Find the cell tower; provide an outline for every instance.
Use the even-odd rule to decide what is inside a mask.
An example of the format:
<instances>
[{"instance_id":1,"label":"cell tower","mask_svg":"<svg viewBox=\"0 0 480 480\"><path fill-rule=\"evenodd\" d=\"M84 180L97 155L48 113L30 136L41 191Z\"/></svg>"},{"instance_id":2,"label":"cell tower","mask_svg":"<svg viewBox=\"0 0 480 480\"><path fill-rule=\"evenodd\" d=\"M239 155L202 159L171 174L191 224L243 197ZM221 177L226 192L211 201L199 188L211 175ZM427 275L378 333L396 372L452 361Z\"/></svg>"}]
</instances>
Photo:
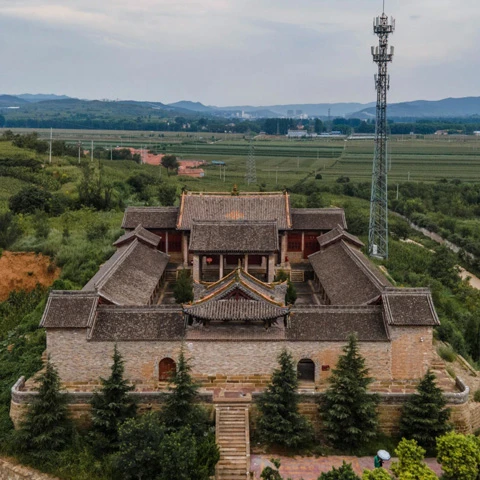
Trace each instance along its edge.
<instances>
[{"instance_id":1,"label":"cell tower","mask_svg":"<svg viewBox=\"0 0 480 480\"><path fill-rule=\"evenodd\" d=\"M387 128L387 91L389 90L390 78L387 72L388 63L393 60L394 49L392 46L388 52L388 36L395 31L395 21L392 17L391 22L383 11L382 15L374 19L373 28L374 32L379 38L379 46L371 48L374 62L378 64L378 73L375 77L375 86L377 93L376 118L375 145L372 180L369 232L369 241L368 245L369 255L378 258L388 258L388 212L387 169L388 165L387 150L388 133Z\"/></svg>"},{"instance_id":2,"label":"cell tower","mask_svg":"<svg viewBox=\"0 0 480 480\"><path fill-rule=\"evenodd\" d=\"M253 184L257 182L256 171L256 162L254 150L253 142L254 141L250 140L249 150L248 153L246 167L246 176L245 176L247 184Z\"/></svg>"}]
</instances>

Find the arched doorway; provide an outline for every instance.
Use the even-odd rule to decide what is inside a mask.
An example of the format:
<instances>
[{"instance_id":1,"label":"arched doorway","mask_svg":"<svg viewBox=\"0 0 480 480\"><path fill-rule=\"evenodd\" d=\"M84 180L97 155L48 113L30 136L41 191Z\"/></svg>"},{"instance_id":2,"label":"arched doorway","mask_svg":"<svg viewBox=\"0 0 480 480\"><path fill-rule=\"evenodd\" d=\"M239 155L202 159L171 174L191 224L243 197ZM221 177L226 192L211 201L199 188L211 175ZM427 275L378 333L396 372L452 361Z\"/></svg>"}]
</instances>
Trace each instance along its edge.
<instances>
[{"instance_id":1,"label":"arched doorway","mask_svg":"<svg viewBox=\"0 0 480 480\"><path fill-rule=\"evenodd\" d=\"M176 372L176 365L174 360L170 358L163 358L159 363L159 381L168 381L171 377L172 374Z\"/></svg>"},{"instance_id":2,"label":"arched doorway","mask_svg":"<svg viewBox=\"0 0 480 480\"><path fill-rule=\"evenodd\" d=\"M306 382L315 382L315 366L314 362L310 359L303 359L298 362L297 368L297 377L299 381Z\"/></svg>"}]
</instances>

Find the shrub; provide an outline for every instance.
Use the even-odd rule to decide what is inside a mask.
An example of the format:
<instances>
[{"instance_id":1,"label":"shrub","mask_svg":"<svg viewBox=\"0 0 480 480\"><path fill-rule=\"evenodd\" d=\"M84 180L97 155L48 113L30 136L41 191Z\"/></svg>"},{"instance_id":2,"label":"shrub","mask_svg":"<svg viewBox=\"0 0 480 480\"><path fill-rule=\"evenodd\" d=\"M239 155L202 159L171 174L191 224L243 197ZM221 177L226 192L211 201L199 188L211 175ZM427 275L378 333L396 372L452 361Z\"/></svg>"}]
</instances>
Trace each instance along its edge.
<instances>
[{"instance_id":1,"label":"shrub","mask_svg":"<svg viewBox=\"0 0 480 480\"><path fill-rule=\"evenodd\" d=\"M371 471L367 470L364 471L362 476L362 480L392 480L392 478L388 471L383 468L377 468Z\"/></svg>"},{"instance_id":2,"label":"shrub","mask_svg":"<svg viewBox=\"0 0 480 480\"><path fill-rule=\"evenodd\" d=\"M321 474L318 480L360 480L360 477L357 476L354 471L351 464L347 464L344 460L342 466L338 468L333 467L331 471Z\"/></svg>"},{"instance_id":3,"label":"shrub","mask_svg":"<svg viewBox=\"0 0 480 480\"><path fill-rule=\"evenodd\" d=\"M442 359L448 362L454 362L456 359L456 354L453 349L450 345L441 345L437 350L437 352Z\"/></svg>"},{"instance_id":4,"label":"shrub","mask_svg":"<svg viewBox=\"0 0 480 480\"><path fill-rule=\"evenodd\" d=\"M438 479L434 472L423 462L425 451L422 447L418 446L417 442L413 440L402 439L401 441L395 450L395 454L398 458L398 462L393 462L391 466L391 470L399 480L438 480Z\"/></svg>"},{"instance_id":5,"label":"shrub","mask_svg":"<svg viewBox=\"0 0 480 480\"><path fill-rule=\"evenodd\" d=\"M476 402L480 402L480 389L477 389L474 393L474 401Z\"/></svg>"},{"instance_id":6,"label":"shrub","mask_svg":"<svg viewBox=\"0 0 480 480\"><path fill-rule=\"evenodd\" d=\"M0 248L8 249L21 235L22 231L18 222L17 218L9 211L5 212L0 212Z\"/></svg>"},{"instance_id":7,"label":"shrub","mask_svg":"<svg viewBox=\"0 0 480 480\"><path fill-rule=\"evenodd\" d=\"M100 222L96 222L88 224L86 228L86 236L89 241L93 241L99 239L105 238L108 233L109 229L108 224L98 221Z\"/></svg>"},{"instance_id":8,"label":"shrub","mask_svg":"<svg viewBox=\"0 0 480 480\"><path fill-rule=\"evenodd\" d=\"M260 477L263 480L283 480L283 478L280 473L279 470L281 464L279 459L272 458L270 461L273 465L276 468L273 468L269 466L265 467L262 471Z\"/></svg>"},{"instance_id":9,"label":"shrub","mask_svg":"<svg viewBox=\"0 0 480 480\"><path fill-rule=\"evenodd\" d=\"M50 192L36 186L32 185L24 188L14 195L9 198L9 208L14 213L33 214L36 210L45 211L49 211L50 202L52 197Z\"/></svg>"},{"instance_id":10,"label":"shrub","mask_svg":"<svg viewBox=\"0 0 480 480\"><path fill-rule=\"evenodd\" d=\"M442 466L445 480L467 480L476 479L479 473L480 457L480 447L479 440L472 435L463 435L452 432L449 433L437 439L437 459Z\"/></svg>"}]
</instances>

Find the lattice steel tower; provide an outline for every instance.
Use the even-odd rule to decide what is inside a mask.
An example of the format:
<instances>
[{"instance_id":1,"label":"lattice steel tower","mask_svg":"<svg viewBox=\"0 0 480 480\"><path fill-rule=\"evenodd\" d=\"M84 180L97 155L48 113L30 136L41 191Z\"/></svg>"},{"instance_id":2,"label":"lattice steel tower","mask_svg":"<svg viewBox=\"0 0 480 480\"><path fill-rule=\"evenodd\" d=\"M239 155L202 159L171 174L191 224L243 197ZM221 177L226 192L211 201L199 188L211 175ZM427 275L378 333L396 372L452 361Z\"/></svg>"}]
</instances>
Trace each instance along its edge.
<instances>
[{"instance_id":1,"label":"lattice steel tower","mask_svg":"<svg viewBox=\"0 0 480 480\"><path fill-rule=\"evenodd\" d=\"M388 36L395 31L395 21L392 17L391 22L383 11L381 16L375 18L373 26L374 32L379 38L379 47L372 47L373 61L378 64L378 73L375 77L375 87L377 91L375 146L372 180L368 249L371 256L379 258L388 258L388 213L387 168L388 163L387 152L387 142L388 138L387 125L387 92L389 88L390 80L387 70L388 63L392 61L394 50L392 46L388 52Z\"/></svg>"},{"instance_id":2,"label":"lattice steel tower","mask_svg":"<svg viewBox=\"0 0 480 480\"><path fill-rule=\"evenodd\" d=\"M247 184L255 183L257 182L256 171L256 162L254 150L253 142L251 139L250 142L247 159L246 168L246 175L245 177Z\"/></svg>"}]
</instances>

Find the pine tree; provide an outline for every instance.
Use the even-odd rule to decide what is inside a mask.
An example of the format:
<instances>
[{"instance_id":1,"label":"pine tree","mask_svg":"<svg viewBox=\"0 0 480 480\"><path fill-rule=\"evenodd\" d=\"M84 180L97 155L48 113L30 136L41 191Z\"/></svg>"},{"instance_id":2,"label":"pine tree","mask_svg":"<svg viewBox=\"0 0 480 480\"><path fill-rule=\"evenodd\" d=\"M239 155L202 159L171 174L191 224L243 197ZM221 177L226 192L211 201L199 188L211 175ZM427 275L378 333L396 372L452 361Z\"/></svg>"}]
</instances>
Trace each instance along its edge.
<instances>
[{"instance_id":1,"label":"pine tree","mask_svg":"<svg viewBox=\"0 0 480 480\"><path fill-rule=\"evenodd\" d=\"M312 427L305 417L300 414L298 408L299 396L297 392L298 383L296 370L291 355L284 349L278 357L279 368L274 370L270 383L265 391L258 400L258 407L261 414L258 423L258 433L261 440L266 443L294 448L306 443L312 439L313 435Z\"/></svg>"},{"instance_id":2,"label":"pine tree","mask_svg":"<svg viewBox=\"0 0 480 480\"><path fill-rule=\"evenodd\" d=\"M170 393L166 400L165 405L162 411L162 417L166 427L170 430L178 430L184 427L190 426L195 433L203 434L206 427L206 414L203 408L194 403L199 387L194 381L191 375L191 367L189 361L185 357L184 351L182 346L177 365L177 369L171 380L169 387Z\"/></svg>"},{"instance_id":3,"label":"pine tree","mask_svg":"<svg viewBox=\"0 0 480 480\"><path fill-rule=\"evenodd\" d=\"M179 274L178 278L174 286L173 290L175 301L179 304L191 302L194 298L192 280L187 270L182 270Z\"/></svg>"},{"instance_id":4,"label":"pine tree","mask_svg":"<svg viewBox=\"0 0 480 480\"><path fill-rule=\"evenodd\" d=\"M68 416L67 397L60 390L60 380L57 372L52 363L48 359L45 372L38 379L39 383L38 394L33 400L22 421L19 429L14 436L14 442L19 451L26 453L32 457L42 461L51 462L55 459L56 454L66 448L72 440L73 427Z\"/></svg>"},{"instance_id":5,"label":"pine tree","mask_svg":"<svg viewBox=\"0 0 480 480\"><path fill-rule=\"evenodd\" d=\"M343 354L339 357L337 365L330 378L330 384L320 405L320 409L323 425L323 429L327 438L334 446L346 449L353 449L373 438L376 434L378 423L376 408L379 400L377 395L368 393L368 387L373 381L368 375L368 370L365 366L365 360L360 354L356 334L351 334L347 345L343 349Z\"/></svg>"},{"instance_id":6,"label":"pine tree","mask_svg":"<svg viewBox=\"0 0 480 480\"><path fill-rule=\"evenodd\" d=\"M400 433L402 437L415 440L423 447L431 451L435 446L436 438L448 432L452 427L447 423L450 416L450 409L444 407L447 405L442 392L435 382L436 377L429 369L417 387L417 394L412 395L403 407L400 423Z\"/></svg>"},{"instance_id":7,"label":"pine tree","mask_svg":"<svg viewBox=\"0 0 480 480\"><path fill-rule=\"evenodd\" d=\"M96 453L107 453L115 450L118 445L118 434L119 426L127 419L136 416L136 404L128 396L128 392L135 389L124 378L124 363L115 343L113 357L113 363L111 369L111 375L106 379L101 378L101 388L94 392L91 402L92 410L92 442Z\"/></svg>"}]
</instances>

